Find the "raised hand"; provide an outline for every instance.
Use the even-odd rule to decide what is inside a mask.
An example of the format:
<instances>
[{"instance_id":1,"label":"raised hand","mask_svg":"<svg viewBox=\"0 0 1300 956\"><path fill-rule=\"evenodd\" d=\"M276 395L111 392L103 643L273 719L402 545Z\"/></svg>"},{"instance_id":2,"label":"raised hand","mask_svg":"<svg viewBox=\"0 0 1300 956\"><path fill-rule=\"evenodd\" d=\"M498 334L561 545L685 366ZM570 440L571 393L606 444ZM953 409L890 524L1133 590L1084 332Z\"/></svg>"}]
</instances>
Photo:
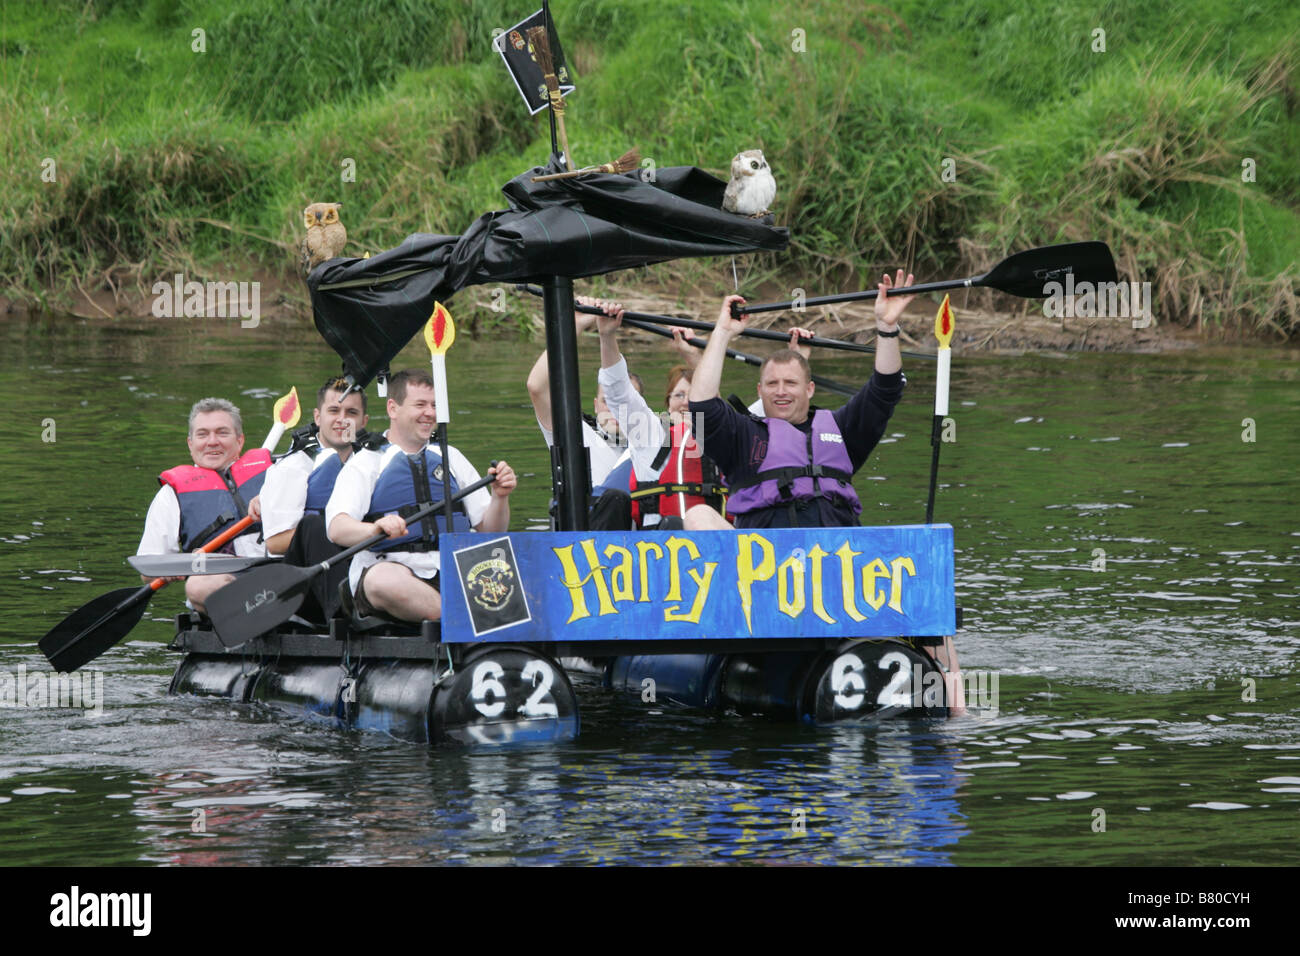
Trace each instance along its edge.
<instances>
[{"instance_id":1,"label":"raised hand","mask_svg":"<svg viewBox=\"0 0 1300 956\"><path fill-rule=\"evenodd\" d=\"M716 325L717 330L729 336L740 333L745 327L749 316L742 312L739 317L733 317L731 310L732 303L745 304L745 298L737 294L733 294L725 297L722 303Z\"/></svg>"},{"instance_id":2,"label":"raised hand","mask_svg":"<svg viewBox=\"0 0 1300 956\"><path fill-rule=\"evenodd\" d=\"M790 343L789 348L797 352L806 360L811 357L812 347L801 344L801 340L807 338L812 338L815 334L809 330L799 327L795 327L790 330Z\"/></svg>"},{"instance_id":3,"label":"raised hand","mask_svg":"<svg viewBox=\"0 0 1300 956\"><path fill-rule=\"evenodd\" d=\"M875 314L878 330L891 332L896 329L898 320L902 313L915 296L888 297L888 289L912 286L914 277L908 273L905 280L903 271L899 269L896 274L896 278L892 281L886 272L878 286L880 293L875 302Z\"/></svg>"}]
</instances>

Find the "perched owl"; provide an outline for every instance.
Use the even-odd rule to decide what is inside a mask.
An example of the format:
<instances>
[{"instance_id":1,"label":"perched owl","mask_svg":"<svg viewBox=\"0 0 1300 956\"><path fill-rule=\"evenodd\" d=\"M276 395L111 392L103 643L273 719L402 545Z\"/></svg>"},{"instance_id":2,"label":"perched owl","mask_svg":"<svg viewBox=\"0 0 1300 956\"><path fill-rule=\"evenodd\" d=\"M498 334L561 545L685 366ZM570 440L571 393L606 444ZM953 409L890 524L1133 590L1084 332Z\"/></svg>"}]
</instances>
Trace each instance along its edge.
<instances>
[{"instance_id":1,"label":"perched owl","mask_svg":"<svg viewBox=\"0 0 1300 956\"><path fill-rule=\"evenodd\" d=\"M316 266L332 258L340 257L347 242L347 232L338 215L339 203L312 203L304 210L303 215L307 232L302 242L300 264L303 277L307 277Z\"/></svg>"},{"instance_id":2,"label":"perched owl","mask_svg":"<svg viewBox=\"0 0 1300 956\"><path fill-rule=\"evenodd\" d=\"M725 192L722 207L727 211L755 218L769 214L769 206L776 196L776 183L761 150L747 150L736 155L731 162L731 177Z\"/></svg>"}]
</instances>

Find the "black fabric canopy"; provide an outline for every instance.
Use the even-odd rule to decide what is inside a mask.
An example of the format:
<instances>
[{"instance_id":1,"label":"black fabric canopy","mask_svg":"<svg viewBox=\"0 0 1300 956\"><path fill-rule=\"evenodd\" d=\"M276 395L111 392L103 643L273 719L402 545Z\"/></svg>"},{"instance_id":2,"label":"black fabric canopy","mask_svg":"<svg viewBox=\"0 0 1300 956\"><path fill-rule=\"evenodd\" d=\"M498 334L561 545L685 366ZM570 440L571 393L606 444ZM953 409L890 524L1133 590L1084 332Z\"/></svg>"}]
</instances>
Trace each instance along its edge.
<instances>
[{"instance_id":1,"label":"black fabric canopy","mask_svg":"<svg viewBox=\"0 0 1300 956\"><path fill-rule=\"evenodd\" d=\"M601 174L542 183L530 183L531 176L560 171L554 158L547 169L533 168L502 187L511 209L483 214L461 237L414 233L398 246L367 259L332 259L315 269L308 280L317 330L343 360L345 372L360 386L369 383L427 322L436 299L445 302L461 287L492 282L518 282L550 275L577 278L686 257L710 256L785 249L789 230L721 210L725 183L693 166L656 169L654 182L643 182L638 171L623 175Z\"/></svg>"}]
</instances>

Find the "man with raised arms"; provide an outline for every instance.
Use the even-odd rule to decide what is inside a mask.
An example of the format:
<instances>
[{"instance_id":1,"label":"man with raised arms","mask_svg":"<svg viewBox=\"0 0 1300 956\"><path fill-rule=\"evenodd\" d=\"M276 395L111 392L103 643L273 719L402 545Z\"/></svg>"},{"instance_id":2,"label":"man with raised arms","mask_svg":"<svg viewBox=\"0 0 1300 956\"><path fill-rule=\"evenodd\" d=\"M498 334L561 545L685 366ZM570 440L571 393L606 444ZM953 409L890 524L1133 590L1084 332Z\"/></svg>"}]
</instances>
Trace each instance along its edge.
<instances>
[{"instance_id":1,"label":"man with raised arms","mask_svg":"<svg viewBox=\"0 0 1300 956\"><path fill-rule=\"evenodd\" d=\"M239 409L226 399L206 398L195 403L190 410L187 441L193 464L177 466L160 474L161 487L150 505L137 555L154 555L196 551L249 512L249 503L259 492L272 459L268 451L259 447L241 455L245 439ZM208 595L234 579L230 574L192 575L184 578L187 601L200 612ZM262 555L261 528L256 524L226 547L237 555L251 557Z\"/></svg>"},{"instance_id":2,"label":"man with raised arms","mask_svg":"<svg viewBox=\"0 0 1300 956\"><path fill-rule=\"evenodd\" d=\"M348 577L358 613L364 616L379 612L403 621L438 620L442 611L437 579L440 567L439 534L446 526L441 512L408 526L403 516L426 503L443 500L443 464L438 450L428 444L436 423L434 384L427 371L407 370L393 375L388 387L389 445L379 450L363 449L353 454L340 473L324 513L330 539L341 547L350 547L382 532L388 539L353 558ZM488 471L497 477L489 489L479 489L457 503L455 529L502 533L508 529L510 514L508 498L518 483L514 471L503 460ZM479 480L479 474L456 448L449 448L453 493Z\"/></svg>"},{"instance_id":3,"label":"man with raised arms","mask_svg":"<svg viewBox=\"0 0 1300 956\"><path fill-rule=\"evenodd\" d=\"M641 396L641 381L630 373L615 344L607 365L606 334L601 334L602 362L594 404L595 416L583 416L581 428L585 447L589 450L592 486L602 486L610 472L626 457L630 438L636 438L641 445L656 439L649 430L659 424ZM554 444L549 374L548 353L543 351L530 371L526 385L539 425L548 448ZM582 305L599 307L609 316L622 315L621 304L579 295L575 301ZM597 323L597 316L575 311L574 320L577 333L581 334ZM620 396L618 401L607 401L612 390ZM629 424L628 433L623 432L624 423Z\"/></svg>"},{"instance_id":4,"label":"man with raised arms","mask_svg":"<svg viewBox=\"0 0 1300 956\"><path fill-rule=\"evenodd\" d=\"M736 516L736 528L826 527L858 525L861 504L850 480L878 443L905 386L898 337L898 319L913 296L888 297L888 290L912 285L913 276L899 269L894 280L884 274L875 304L877 340L873 375L862 389L841 408L833 412L811 405L815 389L806 359L792 348L769 356L761 368L757 392L763 404L764 418L741 414L717 397L728 342L745 328L748 315L731 316L732 302L745 303L740 295L727 296L690 387L690 412L702 421L702 446L727 476L731 492L727 511ZM947 667L953 716L964 712L955 648L949 636L940 649L926 648ZM688 510L685 525L688 530L724 530L730 527L719 513L703 504Z\"/></svg>"},{"instance_id":5,"label":"man with raised arms","mask_svg":"<svg viewBox=\"0 0 1300 956\"><path fill-rule=\"evenodd\" d=\"M769 356L761 368L757 392L764 409L764 418L741 415L717 396L727 344L744 329L748 316L732 317L731 304L745 302L739 295L725 298L717 322L690 386L691 412L702 420L704 450L728 477L731 494L727 507L739 528L858 525L861 505L850 481L879 441L905 385L898 342L897 320L913 296L888 299L887 290L904 281L901 269L894 283L884 275L875 307L877 334L875 370L867 384L841 408L832 412L811 405L815 389L806 359L792 349ZM728 527L720 515L703 505L687 512L687 529L720 529Z\"/></svg>"}]
</instances>

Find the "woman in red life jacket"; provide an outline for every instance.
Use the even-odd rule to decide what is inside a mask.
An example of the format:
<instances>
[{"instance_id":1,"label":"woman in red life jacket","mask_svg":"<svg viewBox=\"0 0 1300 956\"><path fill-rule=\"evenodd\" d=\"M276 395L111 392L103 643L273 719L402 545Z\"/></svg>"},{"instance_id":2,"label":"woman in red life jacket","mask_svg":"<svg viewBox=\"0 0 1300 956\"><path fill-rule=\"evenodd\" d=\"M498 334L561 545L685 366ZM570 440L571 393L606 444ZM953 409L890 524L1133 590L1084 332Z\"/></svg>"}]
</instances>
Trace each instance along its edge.
<instances>
[{"instance_id":1,"label":"woman in red life jacket","mask_svg":"<svg viewBox=\"0 0 1300 956\"><path fill-rule=\"evenodd\" d=\"M704 457L692 434L688 405L690 385L694 370L689 365L677 365L669 372L665 394L670 426L666 442L655 459L655 465L660 469L657 483L647 486L634 486L631 495L639 523L645 524L645 516L658 513L661 521L673 517L672 526L680 527L680 520L689 508L699 504L707 504L724 515L727 490L724 482L712 461Z\"/></svg>"}]
</instances>

